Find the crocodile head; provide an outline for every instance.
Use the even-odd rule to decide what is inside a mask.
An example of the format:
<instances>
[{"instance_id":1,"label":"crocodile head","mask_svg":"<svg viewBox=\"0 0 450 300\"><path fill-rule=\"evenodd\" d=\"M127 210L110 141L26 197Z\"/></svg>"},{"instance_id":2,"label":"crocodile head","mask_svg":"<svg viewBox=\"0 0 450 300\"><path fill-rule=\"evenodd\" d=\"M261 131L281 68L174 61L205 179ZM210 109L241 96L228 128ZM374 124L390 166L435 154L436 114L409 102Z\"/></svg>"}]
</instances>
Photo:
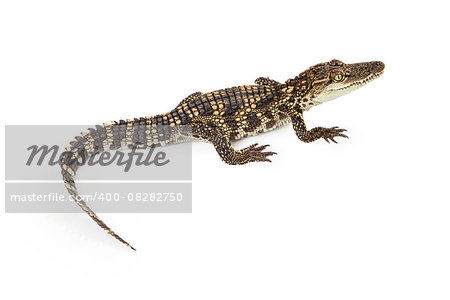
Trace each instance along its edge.
<instances>
[{"instance_id":1,"label":"crocodile head","mask_svg":"<svg viewBox=\"0 0 450 300\"><path fill-rule=\"evenodd\" d=\"M384 72L384 63L380 61L350 64L346 64L338 60L329 61L331 62L315 65L309 69L309 74L312 79L311 83L311 87L309 91L309 98L318 104L329 101L352 91L379 77Z\"/></svg>"},{"instance_id":2,"label":"crocodile head","mask_svg":"<svg viewBox=\"0 0 450 300\"><path fill-rule=\"evenodd\" d=\"M300 104L303 109L308 109L312 106L320 104L331 100L348 93L358 88L379 77L384 72L384 62L378 61L350 64L347 64L335 59L329 62L317 64L312 67L293 79L287 80L285 87L291 87L292 95L296 103Z\"/></svg>"}]
</instances>

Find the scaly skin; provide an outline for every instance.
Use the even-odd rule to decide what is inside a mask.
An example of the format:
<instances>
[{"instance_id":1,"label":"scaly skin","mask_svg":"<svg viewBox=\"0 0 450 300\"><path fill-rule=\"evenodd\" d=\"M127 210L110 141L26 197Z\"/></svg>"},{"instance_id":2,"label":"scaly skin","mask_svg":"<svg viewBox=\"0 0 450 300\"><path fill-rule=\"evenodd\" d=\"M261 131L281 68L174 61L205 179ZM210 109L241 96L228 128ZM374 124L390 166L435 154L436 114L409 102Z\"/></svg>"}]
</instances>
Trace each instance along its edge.
<instances>
[{"instance_id":1,"label":"scaly skin","mask_svg":"<svg viewBox=\"0 0 450 300\"><path fill-rule=\"evenodd\" d=\"M212 144L223 161L228 164L239 165L257 161L271 162L268 157L277 153L265 151L268 145L260 146L255 144L240 150L235 150L232 146L232 141L271 130L291 122L298 139L307 143L323 138L327 142L332 141L337 144L335 137L348 137L342 132L346 130L335 127L330 128L318 127L307 130L302 113L315 106L345 94L380 76L383 72L385 65L381 62L346 64L335 59L329 62L318 64L283 83L267 78L261 77L255 80L256 85L246 85L205 93L197 92L183 99L175 109L167 113L154 116L105 124L90 130L75 139L61 158L62 175L69 193L74 196L79 195L74 180L77 169L91 156L99 152L131 147L144 148L182 142L189 136ZM81 200L76 200L77 204L102 228L117 239L134 250L134 248L115 233ZM182 129L189 127L190 131Z\"/></svg>"}]
</instances>

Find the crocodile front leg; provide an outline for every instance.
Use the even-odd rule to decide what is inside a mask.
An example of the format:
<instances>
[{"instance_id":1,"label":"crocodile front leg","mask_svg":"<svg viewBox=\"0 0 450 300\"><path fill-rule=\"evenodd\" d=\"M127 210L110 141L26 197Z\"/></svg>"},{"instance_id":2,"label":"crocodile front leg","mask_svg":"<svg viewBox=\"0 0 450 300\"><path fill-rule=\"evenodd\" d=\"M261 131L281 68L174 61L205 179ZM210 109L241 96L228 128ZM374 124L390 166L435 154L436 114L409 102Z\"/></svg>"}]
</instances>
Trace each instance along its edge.
<instances>
[{"instance_id":1,"label":"crocodile front leg","mask_svg":"<svg viewBox=\"0 0 450 300\"><path fill-rule=\"evenodd\" d=\"M334 138L337 137L341 137L348 138L348 136L342 133L346 131L345 129L341 129L337 126L329 128L320 127L316 127L308 131L305 123L303 119L302 113L295 113L291 118L294 130L298 138L302 141L307 143L312 142L321 138L323 138L328 144L330 139L332 142L337 143Z\"/></svg>"},{"instance_id":2,"label":"crocodile front leg","mask_svg":"<svg viewBox=\"0 0 450 300\"><path fill-rule=\"evenodd\" d=\"M258 144L254 144L241 150L236 150L232 147L230 139L218 129L210 125L199 122L191 123L192 129L192 136L199 139L210 142L215 148L221 159L226 163L232 165L240 165L252 162L260 161L271 162L267 157L276 154L275 152L262 152L269 145L258 146Z\"/></svg>"}]
</instances>

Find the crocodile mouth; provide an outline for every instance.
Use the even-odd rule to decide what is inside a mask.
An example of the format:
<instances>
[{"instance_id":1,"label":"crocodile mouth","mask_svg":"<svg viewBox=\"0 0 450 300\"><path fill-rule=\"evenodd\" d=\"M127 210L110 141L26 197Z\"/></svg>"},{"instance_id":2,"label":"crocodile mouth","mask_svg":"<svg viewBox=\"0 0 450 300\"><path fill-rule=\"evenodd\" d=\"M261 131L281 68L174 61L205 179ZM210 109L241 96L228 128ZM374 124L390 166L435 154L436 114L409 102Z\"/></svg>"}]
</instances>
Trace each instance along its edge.
<instances>
[{"instance_id":1,"label":"crocodile mouth","mask_svg":"<svg viewBox=\"0 0 450 300\"><path fill-rule=\"evenodd\" d=\"M379 72L371 74L367 77L361 80L358 80L351 83L347 85L342 87L336 88L331 89L332 92L338 92L345 91L351 89L355 89L360 87L376 79L381 76L384 72L384 70Z\"/></svg>"}]
</instances>

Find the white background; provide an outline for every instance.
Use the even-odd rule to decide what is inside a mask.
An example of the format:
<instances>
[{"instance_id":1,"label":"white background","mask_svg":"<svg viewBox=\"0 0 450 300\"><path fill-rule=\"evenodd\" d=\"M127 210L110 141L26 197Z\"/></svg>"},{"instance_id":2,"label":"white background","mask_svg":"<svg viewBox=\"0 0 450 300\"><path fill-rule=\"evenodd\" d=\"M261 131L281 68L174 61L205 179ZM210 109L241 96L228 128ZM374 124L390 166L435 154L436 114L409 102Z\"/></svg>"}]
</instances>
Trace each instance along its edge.
<instances>
[{"instance_id":1,"label":"white background","mask_svg":"<svg viewBox=\"0 0 450 300\"><path fill-rule=\"evenodd\" d=\"M290 126L237 143L237 149L255 142L271 145L270 149L278 153L272 164L258 163L242 166L229 166L222 163L211 145L200 143L193 145L193 214L101 214L102 219L139 250L131 251L103 232L85 214L0 214L1 299L46 298L51 299L324 299L449 299L450 262L449 145L449 81L448 11L443 1L257 1L253 2L171 1L0 1L0 93L2 124L89 124L166 112L191 93L251 83L260 75L283 81L293 77L311 65L336 58L348 63L381 59L386 65L385 75L357 91L305 113L307 126L338 126L348 129L349 140L340 139L338 146L321 140L307 145L298 140Z\"/></svg>"}]
</instances>

